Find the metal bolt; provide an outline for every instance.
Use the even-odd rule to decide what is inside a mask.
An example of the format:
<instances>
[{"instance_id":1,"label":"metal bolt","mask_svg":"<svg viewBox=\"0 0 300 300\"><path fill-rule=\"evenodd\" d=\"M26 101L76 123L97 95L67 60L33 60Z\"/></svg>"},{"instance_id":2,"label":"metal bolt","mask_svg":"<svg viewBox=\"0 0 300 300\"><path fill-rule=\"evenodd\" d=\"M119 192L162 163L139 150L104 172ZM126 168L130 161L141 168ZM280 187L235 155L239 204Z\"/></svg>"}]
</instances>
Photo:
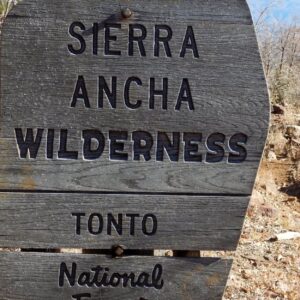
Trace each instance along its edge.
<instances>
[{"instance_id":1,"label":"metal bolt","mask_svg":"<svg viewBox=\"0 0 300 300\"><path fill-rule=\"evenodd\" d=\"M118 246L114 247L114 253L117 257L121 257L124 253L124 250L122 246Z\"/></svg>"},{"instance_id":2,"label":"metal bolt","mask_svg":"<svg viewBox=\"0 0 300 300\"><path fill-rule=\"evenodd\" d=\"M132 15L132 11L128 8L123 8L121 12L123 18L130 18Z\"/></svg>"}]
</instances>

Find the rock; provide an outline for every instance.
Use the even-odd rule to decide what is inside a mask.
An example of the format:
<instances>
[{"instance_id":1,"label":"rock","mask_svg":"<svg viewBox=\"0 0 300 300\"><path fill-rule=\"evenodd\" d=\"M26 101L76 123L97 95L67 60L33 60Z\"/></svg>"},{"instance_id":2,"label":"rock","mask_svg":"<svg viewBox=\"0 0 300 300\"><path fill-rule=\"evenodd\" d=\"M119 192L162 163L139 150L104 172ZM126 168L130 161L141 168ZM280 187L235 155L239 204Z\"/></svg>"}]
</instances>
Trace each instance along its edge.
<instances>
[{"instance_id":1,"label":"rock","mask_svg":"<svg viewBox=\"0 0 300 300\"><path fill-rule=\"evenodd\" d=\"M273 208L264 206L262 206L260 207L261 215L264 217L268 217L270 218L274 216L275 212L275 210ZM265 228L261 229L264 230L264 229Z\"/></svg>"},{"instance_id":2,"label":"rock","mask_svg":"<svg viewBox=\"0 0 300 300\"><path fill-rule=\"evenodd\" d=\"M270 161L273 161L277 159L276 154L271 150L270 150L267 155L267 159Z\"/></svg>"},{"instance_id":3,"label":"rock","mask_svg":"<svg viewBox=\"0 0 300 300\"><path fill-rule=\"evenodd\" d=\"M242 278L248 280L250 277L246 272L245 270L242 270L241 273Z\"/></svg>"},{"instance_id":4,"label":"rock","mask_svg":"<svg viewBox=\"0 0 300 300\"><path fill-rule=\"evenodd\" d=\"M287 232L283 233L277 234L275 236L270 239L271 242L275 241L288 240L300 238L300 233L298 232Z\"/></svg>"},{"instance_id":5,"label":"rock","mask_svg":"<svg viewBox=\"0 0 300 300\"><path fill-rule=\"evenodd\" d=\"M281 255L279 255L274 259L278 262L279 262L283 260L285 258Z\"/></svg>"},{"instance_id":6,"label":"rock","mask_svg":"<svg viewBox=\"0 0 300 300\"><path fill-rule=\"evenodd\" d=\"M283 159L288 157L289 150L288 152L289 144L289 140L285 138L282 134L277 134L272 138L275 140L273 152L275 153L276 157L278 160Z\"/></svg>"},{"instance_id":7,"label":"rock","mask_svg":"<svg viewBox=\"0 0 300 300\"><path fill-rule=\"evenodd\" d=\"M291 142L291 148L290 152L291 158L293 161L299 161L300 159L300 140L298 140L292 139Z\"/></svg>"},{"instance_id":8,"label":"rock","mask_svg":"<svg viewBox=\"0 0 300 300\"><path fill-rule=\"evenodd\" d=\"M288 125L287 127L286 125L285 136L285 137L295 140L299 142L300 142L300 126L292 125Z\"/></svg>"},{"instance_id":9,"label":"rock","mask_svg":"<svg viewBox=\"0 0 300 300\"><path fill-rule=\"evenodd\" d=\"M274 150L277 159L279 159L277 160L283 159L288 157L288 153L287 146L284 142L285 141L280 141L275 147L275 152Z\"/></svg>"}]
</instances>

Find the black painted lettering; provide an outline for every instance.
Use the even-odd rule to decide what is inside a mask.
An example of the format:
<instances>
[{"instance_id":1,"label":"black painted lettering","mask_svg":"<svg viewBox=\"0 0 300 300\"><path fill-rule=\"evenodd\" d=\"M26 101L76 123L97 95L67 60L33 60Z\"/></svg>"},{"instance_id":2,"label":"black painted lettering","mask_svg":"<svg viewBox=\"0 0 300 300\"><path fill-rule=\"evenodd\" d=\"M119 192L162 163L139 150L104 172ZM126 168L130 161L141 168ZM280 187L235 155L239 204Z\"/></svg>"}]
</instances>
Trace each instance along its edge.
<instances>
[{"instance_id":1,"label":"black painted lettering","mask_svg":"<svg viewBox=\"0 0 300 300\"><path fill-rule=\"evenodd\" d=\"M151 158L151 150L153 146L153 138L151 134L147 132L141 131L137 131L132 133L132 139L134 143L133 146L133 158L136 162L140 160L142 155L144 157L145 161L149 161Z\"/></svg>"},{"instance_id":2,"label":"black painted lettering","mask_svg":"<svg viewBox=\"0 0 300 300\"><path fill-rule=\"evenodd\" d=\"M89 100L88 93L86 86L85 81L83 76L78 76L78 77L74 93L73 94L71 105L71 107L75 107L77 103L78 100L82 100L84 101L84 105L86 108L90 108L90 104Z\"/></svg>"},{"instance_id":3,"label":"black painted lettering","mask_svg":"<svg viewBox=\"0 0 300 300\"><path fill-rule=\"evenodd\" d=\"M111 90L110 90L106 81L104 77L100 75L99 80L98 100L98 108L103 108L104 91L106 95L106 96L109 101L111 108L116 108L117 87L117 77L112 77L111 82Z\"/></svg>"},{"instance_id":4,"label":"black painted lettering","mask_svg":"<svg viewBox=\"0 0 300 300\"><path fill-rule=\"evenodd\" d=\"M76 219L76 235L81 235L81 217L83 217L87 214L83 213L72 213L72 217L73 215Z\"/></svg>"},{"instance_id":5,"label":"black painted lettering","mask_svg":"<svg viewBox=\"0 0 300 300\"><path fill-rule=\"evenodd\" d=\"M228 163L240 163L244 162L247 158L247 150L245 145L247 144L248 139L247 135L246 135L242 133L239 133L232 136L229 141L229 147L230 151L228 159Z\"/></svg>"},{"instance_id":6,"label":"black painted lettering","mask_svg":"<svg viewBox=\"0 0 300 300\"><path fill-rule=\"evenodd\" d=\"M163 270L162 265L158 264L154 267L154 269L152 273L152 283L154 288L160 290L163 288L164 284L164 280L162 278Z\"/></svg>"},{"instance_id":7,"label":"black painted lettering","mask_svg":"<svg viewBox=\"0 0 300 300\"><path fill-rule=\"evenodd\" d=\"M63 287L64 285L64 278L66 277L71 287L75 285L76 275L77 267L76 263L72 263L72 269L70 273L66 264L67 263L62 262L60 266L59 277L59 287Z\"/></svg>"},{"instance_id":8,"label":"black painted lettering","mask_svg":"<svg viewBox=\"0 0 300 300\"><path fill-rule=\"evenodd\" d=\"M134 42L136 42L138 46L139 52L141 56L145 57L146 55L145 47L143 41L145 40L147 36L147 32L146 27L140 24L129 24L129 35L128 52L129 56L133 56L134 54ZM135 32L138 31L141 33L139 35L135 35Z\"/></svg>"},{"instance_id":9,"label":"black painted lettering","mask_svg":"<svg viewBox=\"0 0 300 300\"><path fill-rule=\"evenodd\" d=\"M224 158L225 155L224 144L226 137L224 134L219 133L216 133L212 134L208 137L206 145L209 152L206 155L206 162L209 163L214 163L221 162Z\"/></svg>"},{"instance_id":10,"label":"black painted lettering","mask_svg":"<svg viewBox=\"0 0 300 300\"><path fill-rule=\"evenodd\" d=\"M136 286L134 282L135 276L135 274L133 273L128 274L124 273L125 274L121 275L123 279L123 287L127 287L129 286L129 282L130 280L130 285L131 287L135 287Z\"/></svg>"},{"instance_id":11,"label":"black painted lettering","mask_svg":"<svg viewBox=\"0 0 300 300\"><path fill-rule=\"evenodd\" d=\"M142 86L142 81L137 77L131 77L129 78L128 78L125 84L124 91L124 96L125 104L128 108L132 109L136 109L140 107L142 103L142 101L137 99L135 103L130 102L130 91L131 83L136 83L136 85L141 86Z\"/></svg>"},{"instance_id":12,"label":"black painted lettering","mask_svg":"<svg viewBox=\"0 0 300 300\"><path fill-rule=\"evenodd\" d=\"M59 286L62 287L64 286L64 281L65 277L66 277L71 287L76 284L80 287L85 287L89 288L94 287L122 287L124 288L129 287L133 288L137 287L142 288L154 288L159 290L163 288L164 284L164 280L162 279L163 269L160 264L155 265L151 273L145 272L141 272L140 274L136 274L133 272L125 272L121 274L117 272L110 273L110 268L98 266L90 268L90 270L78 274L78 278L76 281L76 274L77 266L74 262L72 265L72 272L69 271L66 264L62 263L60 267L59 282ZM84 293L71 296L75 299L80 299L83 297L89 297L89 293L83 294Z\"/></svg>"},{"instance_id":13,"label":"black painted lettering","mask_svg":"<svg viewBox=\"0 0 300 300\"><path fill-rule=\"evenodd\" d=\"M60 147L58 153L58 158L61 159L77 160L78 158L78 152L76 151L68 151L67 149L68 131L69 130L63 129L60 132Z\"/></svg>"},{"instance_id":14,"label":"black painted lettering","mask_svg":"<svg viewBox=\"0 0 300 300\"><path fill-rule=\"evenodd\" d=\"M109 23L105 24L105 44L104 49L105 55L119 56L121 55L121 51L117 50L111 50L111 41L117 41L117 36L113 35L111 35L111 29L121 29L121 24L115 24L117 23L107 24Z\"/></svg>"},{"instance_id":15,"label":"black painted lettering","mask_svg":"<svg viewBox=\"0 0 300 300\"><path fill-rule=\"evenodd\" d=\"M116 220L114 216L110 213L107 217L107 233L108 235L112 235L112 227L114 227L115 231L120 235L122 235L123 231L123 224L122 226L123 220L123 216L122 214L118 214L118 221Z\"/></svg>"},{"instance_id":16,"label":"black painted lettering","mask_svg":"<svg viewBox=\"0 0 300 300\"><path fill-rule=\"evenodd\" d=\"M77 48L74 48L72 44L68 44L68 49L70 52L71 53L77 55L81 54L85 51L86 47L86 44L84 39L82 35L74 31L77 26L81 31L85 31L85 25L80 22L74 22L70 25L69 30L69 34L73 37L77 39L80 44L80 48L76 49Z\"/></svg>"},{"instance_id":17,"label":"black painted lettering","mask_svg":"<svg viewBox=\"0 0 300 300\"><path fill-rule=\"evenodd\" d=\"M88 272L83 272L79 275L78 280L78 285L80 286L84 286L89 287L90 279L90 273Z\"/></svg>"},{"instance_id":18,"label":"black painted lettering","mask_svg":"<svg viewBox=\"0 0 300 300\"><path fill-rule=\"evenodd\" d=\"M120 274L116 273L113 273L111 276L109 283L110 286L112 287L116 287L120 284L121 280L121 278L122 278Z\"/></svg>"},{"instance_id":19,"label":"black painted lettering","mask_svg":"<svg viewBox=\"0 0 300 300\"><path fill-rule=\"evenodd\" d=\"M180 57L185 57L187 48L188 49L191 49L193 52L194 58L199 58L199 54L195 37L194 33L193 28L192 26L188 26L187 29L184 41L182 47L181 54L180 52Z\"/></svg>"},{"instance_id":20,"label":"black painted lettering","mask_svg":"<svg viewBox=\"0 0 300 300\"><path fill-rule=\"evenodd\" d=\"M36 136L34 137L33 129L30 128L26 130L26 136L24 140L24 137L23 132L21 128L16 128L15 131L16 139L19 151L19 154L20 158L26 159L27 157L28 151L29 153L29 158L34 159L36 159L40 146L43 135L44 130L42 129L37 129Z\"/></svg>"},{"instance_id":21,"label":"black painted lettering","mask_svg":"<svg viewBox=\"0 0 300 300\"><path fill-rule=\"evenodd\" d=\"M94 213L89 216L88 225L88 230L90 234L94 235L98 235L102 233L103 229L104 222L103 219L102 215L98 213ZM94 226L95 222L97 225L98 226ZM97 228L95 231L94 227L98 227Z\"/></svg>"},{"instance_id":22,"label":"black painted lettering","mask_svg":"<svg viewBox=\"0 0 300 300\"><path fill-rule=\"evenodd\" d=\"M195 110L191 91L189 81L186 77L182 81L182 83L177 102L175 109L180 111L182 102L187 102L188 104L189 110Z\"/></svg>"},{"instance_id":23,"label":"black painted lettering","mask_svg":"<svg viewBox=\"0 0 300 300\"><path fill-rule=\"evenodd\" d=\"M135 235L135 222L136 218L140 217L140 215L138 214L126 214L126 217L129 218L130 218L130 235L133 236Z\"/></svg>"},{"instance_id":24,"label":"black painted lettering","mask_svg":"<svg viewBox=\"0 0 300 300\"><path fill-rule=\"evenodd\" d=\"M47 159L53 159L54 145L54 138L55 130L53 129L48 129L47 138Z\"/></svg>"},{"instance_id":25,"label":"black painted lettering","mask_svg":"<svg viewBox=\"0 0 300 300\"><path fill-rule=\"evenodd\" d=\"M184 161L189 162L202 162L202 156L199 152L198 154L199 148L199 144L202 140L202 134L200 133L184 133L183 139L185 144L184 151Z\"/></svg>"},{"instance_id":26,"label":"black painted lettering","mask_svg":"<svg viewBox=\"0 0 300 300\"><path fill-rule=\"evenodd\" d=\"M86 300L83 298L90 298L93 296L89 293L84 293L80 294L74 295L73 294L72 299L81 300Z\"/></svg>"},{"instance_id":27,"label":"black painted lettering","mask_svg":"<svg viewBox=\"0 0 300 300\"><path fill-rule=\"evenodd\" d=\"M120 160L124 161L128 160L128 153L124 153L124 142L127 141L128 137L128 133L125 131L111 131L109 132L110 146L110 153L109 153L111 161L112 160Z\"/></svg>"},{"instance_id":28,"label":"black painted lettering","mask_svg":"<svg viewBox=\"0 0 300 300\"><path fill-rule=\"evenodd\" d=\"M109 276L108 271L109 273L109 268L104 268L104 272L100 281L99 284L100 288L101 286L108 287L109 285Z\"/></svg>"},{"instance_id":29,"label":"black painted lettering","mask_svg":"<svg viewBox=\"0 0 300 300\"><path fill-rule=\"evenodd\" d=\"M90 160L94 160L99 158L102 154L104 150L105 146L105 138L103 134L98 130L84 130L82 134L84 135L82 136L84 141L83 146L83 155L84 159ZM93 141L97 143L97 147L94 149L92 149L92 143Z\"/></svg>"},{"instance_id":30,"label":"black painted lettering","mask_svg":"<svg viewBox=\"0 0 300 300\"><path fill-rule=\"evenodd\" d=\"M93 53L94 55L98 55L98 48L99 32L99 25L98 23L94 23L93 26Z\"/></svg>"},{"instance_id":31,"label":"black painted lettering","mask_svg":"<svg viewBox=\"0 0 300 300\"><path fill-rule=\"evenodd\" d=\"M163 78L163 89L161 90L157 90L155 84L155 78L150 78L150 90L149 107L150 109L154 109L155 107L155 96L161 96L162 98L162 108L163 110L167 110L168 94L168 78Z\"/></svg>"},{"instance_id":32,"label":"black painted lettering","mask_svg":"<svg viewBox=\"0 0 300 300\"><path fill-rule=\"evenodd\" d=\"M166 151L170 159L170 160L175 162L179 160L180 139L180 133L178 132L174 132L173 135L173 142L170 141L170 139L167 134L162 132L158 132L157 141L156 161L163 161L164 159L164 152Z\"/></svg>"},{"instance_id":33,"label":"black painted lettering","mask_svg":"<svg viewBox=\"0 0 300 300\"><path fill-rule=\"evenodd\" d=\"M155 57L159 57L160 55L160 45L161 43L164 47L165 51L167 57L172 57L171 51L169 43L172 38L173 34L172 30L169 26L165 25L155 25L154 50L154 55ZM163 31L167 34L164 34L164 36L161 36L162 31Z\"/></svg>"},{"instance_id":34,"label":"black painted lettering","mask_svg":"<svg viewBox=\"0 0 300 300\"><path fill-rule=\"evenodd\" d=\"M96 267L91 268L92 272L94 272L94 276L92 282L91 280L91 285L93 285L97 287L101 287L101 283L99 281L100 272L104 271L102 270L104 269L100 266L96 266Z\"/></svg>"},{"instance_id":35,"label":"black painted lettering","mask_svg":"<svg viewBox=\"0 0 300 300\"><path fill-rule=\"evenodd\" d=\"M142 224L142 230L143 234L147 235L148 236L152 236L156 234L158 228L158 224L157 217L153 214L147 214L143 217ZM149 222L151 222L152 226L152 227L149 231Z\"/></svg>"},{"instance_id":36,"label":"black painted lettering","mask_svg":"<svg viewBox=\"0 0 300 300\"><path fill-rule=\"evenodd\" d=\"M150 274L149 274L145 272L141 272L143 273L139 274L136 284L139 287L150 287L151 284L150 284L149 280Z\"/></svg>"}]
</instances>

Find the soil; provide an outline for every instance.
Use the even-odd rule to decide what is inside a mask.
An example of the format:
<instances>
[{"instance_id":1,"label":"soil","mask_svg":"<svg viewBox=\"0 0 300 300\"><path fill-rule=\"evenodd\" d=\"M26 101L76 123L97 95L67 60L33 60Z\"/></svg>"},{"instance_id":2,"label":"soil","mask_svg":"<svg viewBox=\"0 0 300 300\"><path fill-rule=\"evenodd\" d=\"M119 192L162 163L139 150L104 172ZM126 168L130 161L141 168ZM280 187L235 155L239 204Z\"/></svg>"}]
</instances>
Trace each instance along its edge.
<instances>
[{"instance_id":1,"label":"soil","mask_svg":"<svg viewBox=\"0 0 300 300\"><path fill-rule=\"evenodd\" d=\"M270 133L258 176L237 252L230 256L234 258L234 263L225 294L224 299L228 300L239 299L259 300L268 299L278 299L300 300L300 238L278 240L277 234L289 232L300 232L300 125L300 117L299 110L294 107L286 107L284 115L272 115ZM217 253L221 255L228 257L228 253Z\"/></svg>"},{"instance_id":2,"label":"soil","mask_svg":"<svg viewBox=\"0 0 300 300\"><path fill-rule=\"evenodd\" d=\"M279 110L273 110L271 121L270 131L251 200L237 252L201 251L200 256L205 257L233 258L234 262L227 285L223 300L257 300L280 299L300 300L300 175L300 100L298 106L282 107L283 111ZM172 256L174 252L170 251L156 251L155 255L163 255ZM199 256L199 251L188 251L182 256ZM297 238L291 238L294 234ZM174 255L179 256L179 252Z\"/></svg>"}]
</instances>

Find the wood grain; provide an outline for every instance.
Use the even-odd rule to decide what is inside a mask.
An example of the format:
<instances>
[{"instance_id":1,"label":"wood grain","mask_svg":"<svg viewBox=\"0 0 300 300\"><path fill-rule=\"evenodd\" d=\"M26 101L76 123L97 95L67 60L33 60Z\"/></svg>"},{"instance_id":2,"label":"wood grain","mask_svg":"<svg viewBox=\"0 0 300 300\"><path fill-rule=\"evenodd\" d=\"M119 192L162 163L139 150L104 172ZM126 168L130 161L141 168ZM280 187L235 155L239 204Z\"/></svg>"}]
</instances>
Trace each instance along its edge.
<instances>
[{"instance_id":1,"label":"wood grain","mask_svg":"<svg viewBox=\"0 0 300 300\"><path fill-rule=\"evenodd\" d=\"M239 239L249 199L248 197L237 197L157 195L127 195L113 194L109 195L77 194L0 193L0 245L4 247L39 248L73 248L96 249L110 249L116 245L121 245L126 249L163 249L186 250L235 250ZM107 229L108 214L112 214L117 221L118 215L122 214L122 231L120 235L113 227L110 233ZM153 235L147 235L153 231L153 217L145 218L149 213L157 218L157 229ZM77 221L79 217L78 212L86 215L80 217L80 232L77 234ZM131 225L132 214L139 215L134 218L134 225ZM89 228L89 219L93 225ZM91 216L96 213L102 216ZM146 225L146 231L142 230ZM102 227L99 222L103 222Z\"/></svg>"},{"instance_id":2,"label":"wood grain","mask_svg":"<svg viewBox=\"0 0 300 300\"><path fill-rule=\"evenodd\" d=\"M266 139L269 119L269 105L267 89L250 12L245 0L176 1L166 0L135 0L127 2L134 15L126 20L121 18L120 10L124 5L115 0L53 1L23 0L10 14L5 22L1 38L0 55L0 247L42 249L62 248L109 249L116 245L122 245L124 249L223 250L235 250ZM83 299L120 299L159 300L221 299L231 264L231 260L151 257L125 257L118 259L97 255L69 255L38 253L4 253L0 252L0 292L2 300L79 299L76 295L84 293ZM137 275L143 272L150 274L157 266L163 270L162 276L164 283L161 289L153 287L105 287L71 282L59 287L60 268L64 262L69 269L76 264L78 273L89 272L98 265L120 274L132 272ZM84 157L83 130L99 130L103 135L105 143L102 156L92 161ZM42 142L35 158L24 155L18 145L17 129L25 133L28 128L42 132ZM148 161L135 161L132 133L136 131L149 133L155 139ZM117 78L116 107L112 109L105 97L103 108L98 106L98 76L103 76L109 83L113 76ZM180 133L178 161L163 151L164 159L160 161L157 151L160 140L155 138L162 132L166 134ZM146 57L139 54L135 43L133 57L128 54L129 29L132 24L140 24L147 32L144 43ZM124 131L129 134L123 150L128 154L127 160L113 160L110 137L111 131ZM155 53L155 31L158 25L167 25L174 34L169 43L171 55L167 56L161 43L159 57ZM202 137L197 154L202 154L202 161L190 162L186 160L184 135L192 133ZM229 163L229 158L234 150L230 140L237 133L246 137L247 160L237 163ZM86 48L83 54L75 55L68 50L68 44L78 48L78 42L68 31L74 21L83 23ZM157 96L153 110L149 103L151 96L151 77L155 79L156 89L160 89L163 78L168 78L168 101L165 110L161 106L161 100ZM131 101L141 100L141 108L130 110L126 104L124 86L128 77L138 77L142 85L131 90ZM207 158L214 153L208 139L213 134L224 136L222 161L212 164ZM105 55L105 26L108 22L121 25L121 30L113 30L109 48L122 51L120 56ZM185 57L179 57L187 29L192 26L199 56L187 48ZM89 99L71 104L78 76L84 77ZM184 102L179 110L177 106L181 85L184 80L189 82L193 101L193 107ZM67 149L76 152L72 159L59 156L62 148L61 130L68 130ZM54 130L53 149L47 150L47 129ZM98 43L94 43L93 26L99 26ZM81 280L89 275L83 273ZM220 149L217 142L214 149Z\"/></svg>"},{"instance_id":3,"label":"wood grain","mask_svg":"<svg viewBox=\"0 0 300 300\"><path fill-rule=\"evenodd\" d=\"M89 293L91 297L84 297L83 300L90 299L112 300L123 299L129 300L146 299L173 300L200 299L221 300L227 277L231 267L231 260L207 259L179 258L147 257L126 257L119 259L112 259L104 256L88 255L71 255L16 253L0 253L0 273L1 279L0 283L1 299L6 300L44 300L71 299L75 294ZM126 273L133 272L138 275L144 272L151 274L154 267L159 263L163 268L162 278L164 282L162 289L149 288L107 287L81 287L77 284L72 288L65 277L64 286L59 288L59 276L61 263L65 263L67 267L71 272L72 262L77 264L77 279L81 272L91 272L91 268L98 266L108 267L111 272Z\"/></svg>"},{"instance_id":4,"label":"wood grain","mask_svg":"<svg viewBox=\"0 0 300 300\"><path fill-rule=\"evenodd\" d=\"M12 12L4 25L1 43L1 59L0 178L0 189L9 190L147 192L233 194L251 194L253 185L266 138L269 116L269 104L266 86L252 21L246 1L236 0L192 1L130 1L133 18L125 20L119 19L120 9L118 1L60 1L56 0L46 1L29 0L21 2ZM130 160L123 162L109 160L108 143L101 158L92 162L82 159L82 142L81 135L83 129L99 129L107 137L109 130L146 131L154 135L158 132L189 132L202 133L204 137L199 149L205 159L205 139L212 133L220 132L226 136L225 157L222 162L215 164L182 162L183 142L181 146L179 163L166 159L161 163L153 159L147 162ZM45 158L45 141L43 140L37 159L20 159L16 143L14 128L51 128L56 130L54 160ZM113 16L122 27L121 32L114 31L118 37L111 48L122 50L122 57L103 56L103 41L104 31L100 29L98 56L92 54L92 37L89 33L93 22L101 24ZM97 79L101 74L109 81L112 76L117 76L119 84L117 90L117 109L111 109L105 99L103 109L97 109ZM164 77L169 78L168 110L163 110L158 106L153 110L149 110L149 77L155 77L159 83ZM153 29L156 24L167 24L173 29L173 39L169 42L173 57L166 57L163 51L160 57L153 57ZM133 23L142 24L148 30L145 42L146 58L139 55L128 56L128 26ZM246 161L240 164L228 164L227 159L230 150L227 144L230 136L240 132L248 136L247 148L248 156ZM75 56L68 53L67 44L77 42L67 34L69 26L73 21L81 21L86 27L87 48L84 54ZM136 110L130 110L124 105L123 96L124 81L131 76L138 76L144 85L135 91L134 99L142 99L142 107ZM57 159L59 129L69 129L69 147L79 151L79 159L75 161ZM79 74L85 78L92 108L85 108L80 102L75 108L70 105L76 81ZM180 111L174 110L182 78L189 78L195 107L195 111L189 111L184 103ZM179 56L187 26L193 26L199 53L199 59L194 58L189 49L185 58ZM129 140L125 147L130 159L132 155Z\"/></svg>"}]
</instances>

